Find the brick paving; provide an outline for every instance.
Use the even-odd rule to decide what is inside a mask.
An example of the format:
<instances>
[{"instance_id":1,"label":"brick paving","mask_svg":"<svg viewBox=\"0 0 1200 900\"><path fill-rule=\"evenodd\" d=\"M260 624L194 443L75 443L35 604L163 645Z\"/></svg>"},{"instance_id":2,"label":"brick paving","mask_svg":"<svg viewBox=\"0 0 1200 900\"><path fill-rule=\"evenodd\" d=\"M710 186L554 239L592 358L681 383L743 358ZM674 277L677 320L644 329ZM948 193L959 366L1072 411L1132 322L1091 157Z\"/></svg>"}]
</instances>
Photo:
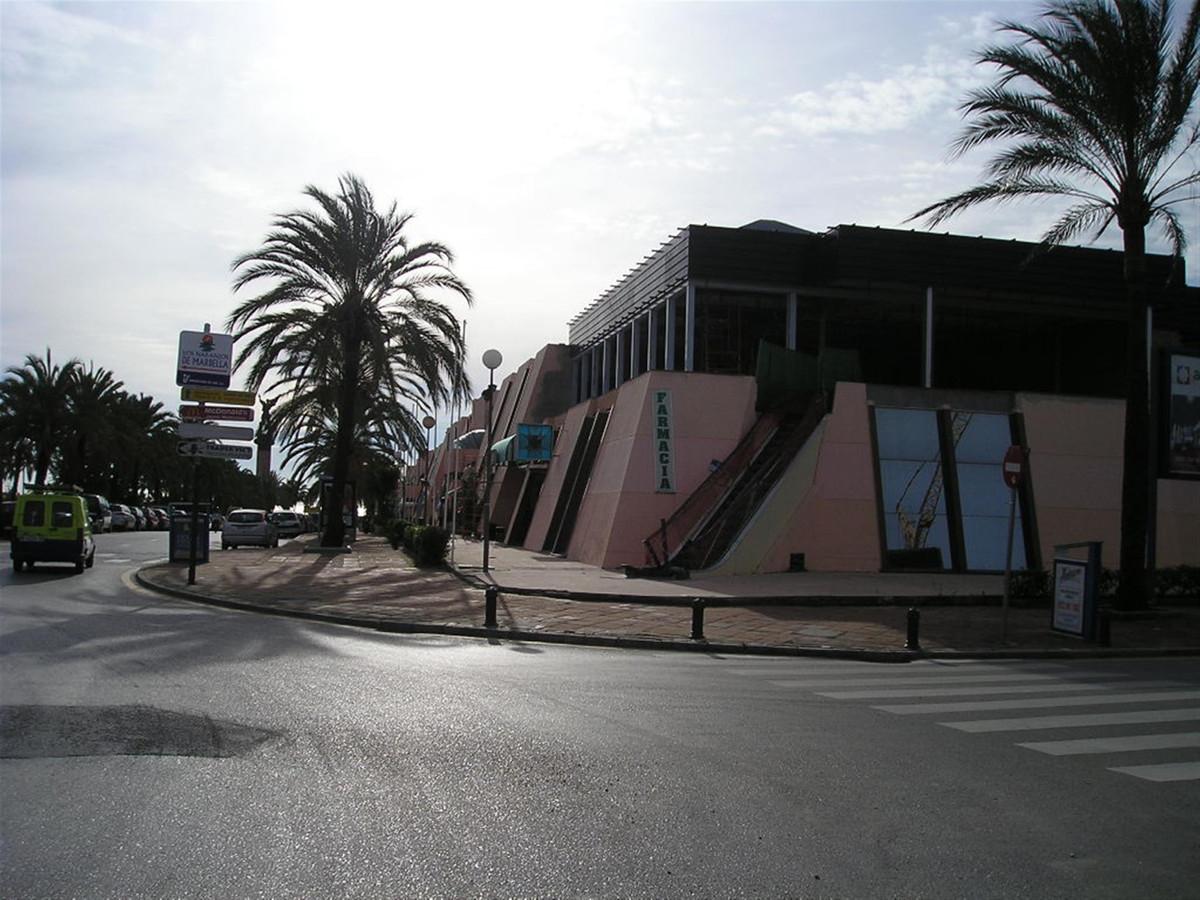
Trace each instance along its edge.
<instances>
[{"instance_id":1,"label":"brick paving","mask_svg":"<svg viewBox=\"0 0 1200 900\"><path fill-rule=\"evenodd\" d=\"M289 541L276 549L213 550L211 562L197 567L197 585L187 587L187 565L158 564L142 570L139 577L148 586L196 593L197 597L277 610L420 628L480 628L484 624L484 592L444 569L417 569L403 551L395 551L382 539L368 536L356 542L352 553L303 552L311 538ZM702 582L636 582L579 564L502 549L489 576L502 585L498 604L499 631L690 643L691 610L685 606L629 602L627 594L659 596L668 602L698 595L716 599L769 596L760 577L728 580L722 591L706 590ZM712 607L705 611L705 638L712 643L770 648L900 651L906 641L906 604L884 604L863 596L865 584L876 597L945 594L945 585L847 576L861 605ZM1049 631L1049 608L1010 608L1007 641L1002 639L1001 610L996 606L921 606L921 648L936 651L1088 649L1096 646ZM1112 646L1116 649L1200 648L1200 606L1164 607L1149 619L1113 621ZM564 583L587 587L586 596L605 598L580 600L505 592L506 578L520 581L528 591L538 569L550 573L546 580L562 591ZM826 588L808 599L815 602L838 587L838 575L805 582L796 579L787 591L775 595L797 595L796 582ZM478 548L462 542L456 547L456 562L477 581L483 572L471 565Z\"/></svg>"}]
</instances>

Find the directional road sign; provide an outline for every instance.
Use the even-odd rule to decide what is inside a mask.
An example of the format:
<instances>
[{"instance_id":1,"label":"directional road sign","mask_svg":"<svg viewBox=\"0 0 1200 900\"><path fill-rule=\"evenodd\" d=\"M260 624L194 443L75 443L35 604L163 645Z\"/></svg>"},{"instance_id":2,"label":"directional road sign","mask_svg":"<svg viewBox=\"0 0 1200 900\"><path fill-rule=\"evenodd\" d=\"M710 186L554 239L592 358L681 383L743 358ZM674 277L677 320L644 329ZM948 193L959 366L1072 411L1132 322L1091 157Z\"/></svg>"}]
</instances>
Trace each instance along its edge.
<instances>
[{"instance_id":1,"label":"directional road sign","mask_svg":"<svg viewBox=\"0 0 1200 900\"><path fill-rule=\"evenodd\" d=\"M253 450L250 446L232 445L222 445L214 442L194 441L180 441L178 445L178 451L181 456L248 460L253 457Z\"/></svg>"},{"instance_id":2,"label":"directional road sign","mask_svg":"<svg viewBox=\"0 0 1200 900\"><path fill-rule=\"evenodd\" d=\"M256 402L256 394L252 392L190 387L183 387L181 391L181 399L185 401L204 403L213 403L230 404L238 406L254 406Z\"/></svg>"},{"instance_id":3,"label":"directional road sign","mask_svg":"<svg viewBox=\"0 0 1200 900\"><path fill-rule=\"evenodd\" d=\"M249 441L254 439L254 428L200 423L184 422L178 426L178 434L181 439L224 439Z\"/></svg>"},{"instance_id":4,"label":"directional road sign","mask_svg":"<svg viewBox=\"0 0 1200 900\"><path fill-rule=\"evenodd\" d=\"M210 332L180 331L177 371L177 385L195 385L225 388L229 387L233 353L233 336L226 334L214 334Z\"/></svg>"},{"instance_id":5,"label":"directional road sign","mask_svg":"<svg viewBox=\"0 0 1200 900\"><path fill-rule=\"evenodd\" d=\"M181 419L186 422L192 422L216 420L254 422L254 408L235 406L222 406L207 404L203 405L180 405L179 412Z\"/></svg>"}]
</instances>

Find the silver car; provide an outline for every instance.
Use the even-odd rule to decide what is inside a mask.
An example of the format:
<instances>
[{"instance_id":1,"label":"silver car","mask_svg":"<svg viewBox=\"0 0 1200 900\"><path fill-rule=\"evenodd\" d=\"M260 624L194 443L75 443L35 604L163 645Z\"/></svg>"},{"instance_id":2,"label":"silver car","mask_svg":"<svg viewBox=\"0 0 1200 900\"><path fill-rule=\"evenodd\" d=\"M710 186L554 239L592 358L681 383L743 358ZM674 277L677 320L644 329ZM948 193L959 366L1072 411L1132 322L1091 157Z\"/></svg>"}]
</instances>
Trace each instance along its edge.
<instances>
[{"instance_id":1,"label":"silver car","mask_svg":"<svg viewBox=\"0 0 1200 900\"><path fill-rule=\"evenodd\" d=\"M280 537L288 538L297 536L302 533L304 529L302 521L298 513L287 511L269 513L269 518L276 526Z\"/></svg>"},{"instance_id":2,"label":"silver car","mask_svg":"<svg viewBox=\"0 0 1200 900\"><path fill-rule=\"evenodd\" d=\"M268 547L277 547L279 539L277 527L268 519L267 511L260 509L237 509L230 512L222 529L222 549L230 549L245 545Z\"/></svg>"}]
</instances>

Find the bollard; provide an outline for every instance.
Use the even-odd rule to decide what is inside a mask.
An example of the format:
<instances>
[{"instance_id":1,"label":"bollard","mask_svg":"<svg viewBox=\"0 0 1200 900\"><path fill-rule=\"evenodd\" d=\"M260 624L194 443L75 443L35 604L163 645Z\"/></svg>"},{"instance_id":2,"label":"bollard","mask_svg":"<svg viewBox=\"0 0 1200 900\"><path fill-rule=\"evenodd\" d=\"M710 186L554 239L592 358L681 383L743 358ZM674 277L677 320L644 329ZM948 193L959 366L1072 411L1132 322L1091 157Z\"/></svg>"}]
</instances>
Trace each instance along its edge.
<instances>
[{"instance_id":1,"label":"bollard","mask_svg":"<svg viewBox=\"0 0 1200 900\"><path fill-rule=\"evenodd\" d=\"M920 650L919 638L920 620L920 613L918 609L914 608L910 608L907 612L907 633L905 647L907 650L916 651Z\"/></svg>"},{"instance_id":2,"label":"bollard","mask_svg":"<svg viewBox=\"0 0 1200 900\"><path fill-rule=\"evenodd\" d=\"M485 621L484 626L487 628L497 628L497 606L498 590L496 586L490 585L485 590Z\"/></svg>"},{"instance_id":3,"label":"bollard","mask_svg":"<svg viewBox=\"0 0 1200 900\"><path fill-rule=\"evenodd\" d=\"M1109 609L1100 609L1097 632L1097 643L1103 647L1111 647L1111 614Z\"/></svg>"},{"instance_id":4,"label":"bollard","mask_svg":"<svg viewBox=\"0 0 1200 900\"><path fill-rule=\"evenodd\" d=\"M703 623L705 604L704 600L700 598L694 598L691 603L692 611L692 625L691 640L704 640Z\"/></svg>"}]
</instances>

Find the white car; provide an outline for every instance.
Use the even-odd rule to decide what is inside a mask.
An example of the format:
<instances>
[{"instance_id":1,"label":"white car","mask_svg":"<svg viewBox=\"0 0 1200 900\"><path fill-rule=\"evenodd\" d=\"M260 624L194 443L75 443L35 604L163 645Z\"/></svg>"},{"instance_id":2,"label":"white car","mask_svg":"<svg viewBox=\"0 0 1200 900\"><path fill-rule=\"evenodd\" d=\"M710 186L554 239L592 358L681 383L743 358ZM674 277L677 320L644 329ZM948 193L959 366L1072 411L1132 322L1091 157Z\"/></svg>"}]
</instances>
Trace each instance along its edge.
<instances>
[{"instance_id":1,"label":"white car","mask_svg":"<svg viewBox=\"0 0 1200 900\"><path fill-rule=\"evenodd\" d=\"M244 545L267 547L278 547L278 529L268 518L267 511L260 509L236 509L229 513L222 529L222 549L229 549Z\"/></svg>"},{"instance_id":2,"label":"white car","mask_svg":"<svg viewBox=\"0 0 1200 900\"><path fill-rule=\"evenodd\" d=\"M278 536L288 538L297 536L303 532L303 524L298 514L288 511L270 513L268 518L277 526Z\"/></svg>"}]
</instances>

